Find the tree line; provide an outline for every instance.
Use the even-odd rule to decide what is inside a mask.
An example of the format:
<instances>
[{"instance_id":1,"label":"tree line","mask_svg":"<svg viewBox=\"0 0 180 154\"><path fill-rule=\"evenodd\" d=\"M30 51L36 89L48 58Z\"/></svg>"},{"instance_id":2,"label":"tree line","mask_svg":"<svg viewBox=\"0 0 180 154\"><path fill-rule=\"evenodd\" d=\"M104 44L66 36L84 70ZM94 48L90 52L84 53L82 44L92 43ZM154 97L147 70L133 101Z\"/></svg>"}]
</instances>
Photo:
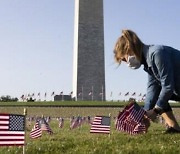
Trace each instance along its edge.
<instances>
[{"instance_id":1,"label":"tree line","mask_svg":"<svg viewBox=\"0 0 180 154\"><path fill-rule=\"evenodd\" d=\"M18 100L18 98L16 97L12 97L8 95L4 96L1 96L0 98L0 102L17 102Z\"/></svg>"}]
</instances>

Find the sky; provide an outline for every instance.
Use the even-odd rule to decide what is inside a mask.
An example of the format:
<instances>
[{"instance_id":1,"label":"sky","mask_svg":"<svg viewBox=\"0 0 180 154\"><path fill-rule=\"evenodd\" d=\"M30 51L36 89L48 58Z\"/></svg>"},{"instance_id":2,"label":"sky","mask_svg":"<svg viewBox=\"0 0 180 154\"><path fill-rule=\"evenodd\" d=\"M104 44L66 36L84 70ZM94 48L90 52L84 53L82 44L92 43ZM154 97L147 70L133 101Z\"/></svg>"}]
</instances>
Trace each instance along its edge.
<instances>
[{"instance_id":1,"label":"sky","mask_svg":"<svg viewBox=\"0 0 180 154\"><path fill-rule=\"evenodd\" d=\"M46 91L49 100L52 92L59 95L62 90L64 94L68 94L72 91L73 71L73 51L74 29L74 4L75 0L0 0L0 87L0 96L5 95L9 95L12 97L20 97L23 93L24 95L35 93L36 96L40 91L42 97ZM137 70L133 70L127 67L125 63L122 63L119 67L114 61L113 49L117 39L121 34L122 29L130 29L136 32L142 41L146 44L159 44L168 45L180 50L180 20L179 16L180 12L180 1L176 0L153 0L149 1L137 0L134 1L130 0L104 0L104 30L105 64L106 96L106 100L114 100L125 99L124 94L128 92L132 93L136 92L136 98L139 93L146 94L147 75L143 70L143 66Z\"/></svg>"}]
</instances>

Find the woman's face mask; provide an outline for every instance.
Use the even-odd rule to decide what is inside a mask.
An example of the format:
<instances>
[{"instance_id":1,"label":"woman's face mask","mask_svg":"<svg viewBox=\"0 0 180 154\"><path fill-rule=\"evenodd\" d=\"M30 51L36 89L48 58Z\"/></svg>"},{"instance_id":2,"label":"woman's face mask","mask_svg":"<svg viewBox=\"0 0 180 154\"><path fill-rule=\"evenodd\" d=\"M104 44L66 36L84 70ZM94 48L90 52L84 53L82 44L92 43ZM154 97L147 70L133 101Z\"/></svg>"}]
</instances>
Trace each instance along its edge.
<instances>
[{"instance_id":1,"label":"woman's face mask","mask_svg":"<svg viewBox=\"0 0 180 154\"><path fill-rule=\"evenodd\" d=\"M131 69L136 69L140 68L141 64L141 62L134 56L128 56L127 63L128 67L133 68Z\"/></svg>"}]
</instances>

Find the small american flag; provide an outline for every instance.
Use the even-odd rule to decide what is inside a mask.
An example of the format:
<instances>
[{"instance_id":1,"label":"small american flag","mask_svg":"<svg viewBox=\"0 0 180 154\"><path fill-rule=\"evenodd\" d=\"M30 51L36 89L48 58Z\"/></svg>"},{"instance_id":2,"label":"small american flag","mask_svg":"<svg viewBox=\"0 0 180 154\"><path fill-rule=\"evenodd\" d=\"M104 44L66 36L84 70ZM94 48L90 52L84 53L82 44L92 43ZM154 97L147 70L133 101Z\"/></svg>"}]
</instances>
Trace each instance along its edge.
<instances>
[{"instance_id":1,"label":"small american flag","mask_svg":"<svg viewBox=\"0 0 180 154\"><path fill-rule=\"evenodd\" d=\"M80 119L79 115L76 119L75 117L70 124L70 129L74 129L80 126L81 122L80 124Z\"/></svg>"},{"instance_id":2,"label":"small american flag","mask_svg":"<svg viewBox=\"0 0 180 154\"><path fill-rule=\"evenodd\" d=\"M51 96L55 95L55 94L54 90L51 95Z\"/></svg>"},{"instance_id":3,"label":"small american flag","mask_svg":"<svg viewBox=\"0 0 180 154\"><path fill-rule=\"evenodd\" d=\"M21 146L25 144L25 117L24 115L8 114L4 114L0 113L0 146Z\"/></svg>"},{"instance_id":4,"label":"small american flag","mask_svg":"<svg viewBox=\"0 0 180 154\"><path fill-rule=\"evenodd\" d=\"M42 135L42 131L39 125L39 121L37 120L33 128L30 133L30 137L34 139L37 138L41 137Z\"/></svg>"},{"instance_id":5,"label":"small american flag","mask_svg":"<svg viewBox=\"0 0 180 154\"><path fill-rule=\"evenodd\" d=\"M64 124L64 120L65 119L61 118L59 120L59 128L63 128Z\"/></svg>"},{"instance_id":6,"label":"small american flag","mask_svg":"<svg viewBox=\"0 0 180 154\"><path fill-rule=\"evenodd\" d=\"M132 96L135 96L136 94L136 92L132 93Z\"/></svg>"},{"instance_id":7,"label":"small american flag","mask_svg":"<svg viewBox=\"0 0 180 154\"><path fill-rule=\"evenodd\" d=\"M90 97L92 95L92 91L91 90L88 94Z\"/></svg>"},{"instance_id":8,"label":"small american flag","mask_svg":"<svg viewBox=\"0 0 180 154\"><path fill-rule=\"evenodd\" d=\"M41 137L42 135L42 131L46 131L50 134L54 133L53 132L50 127L49 125L44 118L41 118L37 120L33 128L30 133L30 137L34 139L37 138Z\"/></svg>"},{"instance_id":9,"label":"small american flag","mask_svg":"<svg viewBox=\"0 0 180 154\"><path fill-rule=\"evenodd\" d=\"M88 115L87 120L88 124L91 124L91 117L89 116Z\"/></svg>"},{"instance_id":10,"label":"small american flag","mask_svg":"<svg viewBox=\"0 0 180 154\"><path fill-rule=\"evenodd\" d=\"M54 133L53 132L49 125L44 118L41 118L39 121L39 125L42 131L46 131L50 134Z\"/></svg>"},{"instance_id":11,"label":"small american flag","mask_svg":"<svg viewBox=\"0 0 180 154\"><path fill-rule=\"evenodd\" d=\"M104 116L96 116L93 121L91 126L90 133L97 133L110 134L110 117Z\"/></svg>"},{"instance_id":12,"label":"small american flag","mask_svg":"<svg viewBox=\"0 0 180 154\"><path fill-rule=\"evenodd\" d=\"M126 92L124 96L128 96L129 94L129 92L127 92L127 94Z\"/></svg>"},{"instance_id":13,"label":"small american flag","mask_svg":"<svg viewBox=\"0 0 180 154\"><path fill-rule=\"evenodd\" d=\"M80 92L79 91L78 96L81 96L82 94L82 92Z\"/></svg>"},{"instance_id":14,"label":"small american flag","mask_svg":"<svg viewBox=\"0 0 180 154\"><path fill-rule=\"evenodd\" d=\"M144 123L142 121L143 117L145 113L145 110L139 106L136 102L131 102L128 106L127 105L123 111L119 113L118 118L116 125L116 129L122 131L126 132L130 134L137 134L144 133L146 132L146 128Z\"/></svg>"}]
</instances>

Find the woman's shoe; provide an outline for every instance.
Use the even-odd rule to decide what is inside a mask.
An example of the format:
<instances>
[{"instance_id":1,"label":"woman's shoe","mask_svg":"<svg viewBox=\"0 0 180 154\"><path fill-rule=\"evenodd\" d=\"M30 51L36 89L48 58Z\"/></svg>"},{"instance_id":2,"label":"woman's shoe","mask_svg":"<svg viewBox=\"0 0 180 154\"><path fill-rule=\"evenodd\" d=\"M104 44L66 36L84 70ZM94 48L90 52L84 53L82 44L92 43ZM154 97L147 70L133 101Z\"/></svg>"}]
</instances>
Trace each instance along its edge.
<instances>
[{"instance_id":1,"label":"woman's shoe","mask_svg":"<svg viewBox=\"0 0 180 154\"><path fill-rule=\"evenodd\" d=\"M179 133L180 133L180 130L176 130L175 128L171 127L169 127L165 132L166 134Z\"/></svg>"}]
</instances>

